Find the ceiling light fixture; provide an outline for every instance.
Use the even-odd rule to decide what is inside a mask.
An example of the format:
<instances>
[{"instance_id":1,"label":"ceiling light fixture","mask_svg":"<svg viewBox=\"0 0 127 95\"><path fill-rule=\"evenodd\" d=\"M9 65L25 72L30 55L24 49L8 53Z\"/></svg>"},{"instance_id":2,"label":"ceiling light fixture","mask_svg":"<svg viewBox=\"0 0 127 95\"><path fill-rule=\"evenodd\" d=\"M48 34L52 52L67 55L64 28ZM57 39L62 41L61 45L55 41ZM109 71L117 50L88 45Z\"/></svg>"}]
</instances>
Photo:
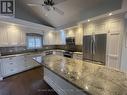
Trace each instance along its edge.
<instances>
[{"instance_id":1,"label":"ceiling light fixture","mask_svg":"<svg viewBox=\"0 0 127 95\"><path fill-rule=\"evenodd\" d=\"M88 19L88 22L90 22L90 19Z\"/></svg>"},{"instance_id":2,"label":"ceiling light fixture","mask_svg":"<svg viewBox=\"0 0 127 95\"><path fill-rule=\"evenodd\" d=\"M109 16L112 16L114 14L110 13L109 12Z\"/></svg>"}]
</instances>

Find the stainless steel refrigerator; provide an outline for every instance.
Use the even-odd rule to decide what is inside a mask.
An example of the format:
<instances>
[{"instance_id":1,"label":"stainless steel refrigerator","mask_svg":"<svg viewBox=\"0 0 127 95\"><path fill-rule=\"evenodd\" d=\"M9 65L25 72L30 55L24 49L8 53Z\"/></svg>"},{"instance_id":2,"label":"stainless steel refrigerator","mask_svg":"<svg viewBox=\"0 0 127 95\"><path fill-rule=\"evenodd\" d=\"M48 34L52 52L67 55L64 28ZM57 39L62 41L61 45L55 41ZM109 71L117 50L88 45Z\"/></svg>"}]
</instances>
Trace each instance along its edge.
<instances>
[{"instance_id":1,"label":"stainless steel refrigerator","mask_svg":"<svg viewBox=\"0 0 127 95\"><path fill-rule=\"evenodd\" d=\"M84 36L83 39L83 60L88 60L98 62L104 65L105 65L106 59L106 46L107 38L107 34L96 34L98 35L94 35Z\"/></svg>"}]
</instances>

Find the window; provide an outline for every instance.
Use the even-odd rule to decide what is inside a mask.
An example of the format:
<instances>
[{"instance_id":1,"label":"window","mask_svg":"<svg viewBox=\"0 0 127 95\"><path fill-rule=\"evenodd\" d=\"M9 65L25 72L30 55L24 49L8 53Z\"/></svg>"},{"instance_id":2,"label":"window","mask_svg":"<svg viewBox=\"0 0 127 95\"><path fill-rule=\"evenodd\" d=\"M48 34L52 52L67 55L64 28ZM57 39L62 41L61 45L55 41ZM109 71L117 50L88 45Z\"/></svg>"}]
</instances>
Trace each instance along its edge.
<instances>
[{"instance_id":1,"label":"window","mask_svg":"<svg viewBox=\"0 0 127 95\"><path fill-rule=\"evenodd\" d=\"M42 35L34 34L27 34L27 48L30 49L35 49L42 48Z\"/></svg>"}]
</instances>

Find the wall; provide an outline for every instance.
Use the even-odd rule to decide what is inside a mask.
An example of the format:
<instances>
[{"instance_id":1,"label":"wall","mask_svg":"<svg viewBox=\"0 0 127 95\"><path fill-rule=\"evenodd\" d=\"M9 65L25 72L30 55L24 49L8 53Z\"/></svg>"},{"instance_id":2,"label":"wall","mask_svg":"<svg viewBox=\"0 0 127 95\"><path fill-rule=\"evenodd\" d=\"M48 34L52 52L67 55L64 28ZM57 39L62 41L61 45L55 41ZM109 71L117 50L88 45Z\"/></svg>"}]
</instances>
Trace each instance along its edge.
<instances>
[{"instance_id":1,"label":"wall","mask_svg":"<svg viewBox=\"0 0 127 95\"><path fill-rule=\"evenodd\" d=\"M125 72L127 72L127 19L125 19L125 30L123 34L123 40L122 51L121 64L121 70Z\"/></svg>"}]
</instances>

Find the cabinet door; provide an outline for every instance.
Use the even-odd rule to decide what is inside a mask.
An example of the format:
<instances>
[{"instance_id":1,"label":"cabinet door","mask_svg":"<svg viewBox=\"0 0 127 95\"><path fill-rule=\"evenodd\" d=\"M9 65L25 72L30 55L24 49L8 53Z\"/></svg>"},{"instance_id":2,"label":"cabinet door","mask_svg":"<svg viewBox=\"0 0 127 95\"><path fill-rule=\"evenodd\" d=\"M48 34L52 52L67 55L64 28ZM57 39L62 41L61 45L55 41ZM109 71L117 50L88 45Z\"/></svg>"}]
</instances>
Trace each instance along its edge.
<instances>
[{"instance_id":1,"label":"cabinet door","mask_svg":"<svg viewBox=\"0 0 127 95\"><path fill-rule=\"evenodd\" d=\"M2 74L4 77L15 74L15 72L16 74L18 69L17 68L17 64L15 64L12 60L12 58L4 58L4 60L3 58L1 62L2 70Z\"/></svg>"},{"instance_id":2,"label":"cabinet door","mask_svg":"<svg viewBox=\"0 0 127 95\"><path fill-rule=\"evenodd\" d=\"M112 34L108 34L108 43L107 56L107 65L112 68L119 69L120 69L120 33L112 33L114 34L110 33Z\"/></svg>"},{"instance_id":3,"label":"cabinet door","mask_svg":"<svg viewBox=\"0 0 127 95\"><path fill-rule=\"evenodd\" d=\"M1 65L1 58L0 60L0 81L2 77Z\"/></svg>"},{"instance_id":4,"label":"cabinet door","mask_svg":"<svg viewBox=\"0 0 127 95\"><path fill-rule=\"evenodd\" d=\"M26 44L26 33L24 31L20 31L20 46L25 46Z\"/></svg>"},{"instance_id":5,"label":"cabinet door","mask_svg":"<svg viewBox=\"0 0 127 95\"><path fill-rule=\"evenodd\" d=\"M8 46L8 35L6 30L6 26L4 24L0 23L0 47L4 47Z\"/></svg>"},{"instance_id":6,"label":"cabinet door","mask_svg":"<svg viewBox=\"0 0 127 95\"><path fill-rule=\"evenodd\" d=\"M8 40L9 46L19 46L20 42L20 36L21 34L19 33L21 32L16 29L12 29L12 27L9 27L7 33L8 31Z\"/></svg>"},{"instance_id":7,"label":"cabinet door","mask_svg":"<svg viewBox=\"0 0 127 95\"><path fill-rule=\"evenodd\" d=\"M84 35L92 35L95 31L95 24L93 23L87 23L89 24L85 24L84 27Z\"/></svg>"},{"instance_id":8,"label":"cabinet door","mask_svg":"<svg viewBox=\"0 0 127 95\"><path fill-rule=\"evenodd\" d=\"M18 57L13 57L12 61L13 59L13 63L17 64L16 65L15 67L19 70L17 72L23 71L25 68L24 67L25 61L25 57L23 56L16 56Z\"/></svg>"},{"instance_id":9,"label":"cabinet door","mask_svg":"<svg viewBox=\"0 0 127 95\"><path fill-rule=\"evenodd\" d=\"M75 41L76 45L82 45L83 43L83 28L81 27L79 28L75 31Z\"/></svg>"},{"instance_id":10,"label":"cabinet door","mask_svg":"<svg viewBox=\"0 0 127 95\"><path fill-rule=\"evenodd\" d=\"M32 68L38 66L39 64L34 61L33 58L34 57L39 56L37 55L26 55L26 68Z\"/></svg>"}]
</instances>

